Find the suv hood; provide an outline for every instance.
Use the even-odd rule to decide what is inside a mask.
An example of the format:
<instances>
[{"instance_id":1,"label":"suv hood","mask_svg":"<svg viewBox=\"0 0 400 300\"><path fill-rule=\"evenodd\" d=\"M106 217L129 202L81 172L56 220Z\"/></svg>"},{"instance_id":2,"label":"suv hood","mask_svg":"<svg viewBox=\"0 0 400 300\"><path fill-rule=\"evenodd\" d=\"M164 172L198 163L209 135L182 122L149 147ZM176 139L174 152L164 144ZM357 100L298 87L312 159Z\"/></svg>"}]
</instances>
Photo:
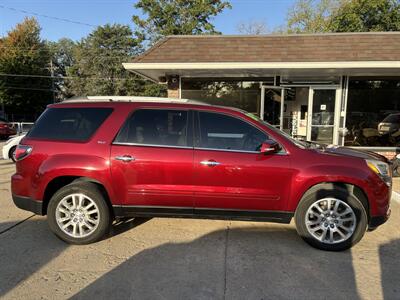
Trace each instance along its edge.
<instances>
[{"instance_id":1,"label":"suv hood","mask_svg":"<svg viewBox=\"0 0 400 300\"><path fill-rule=\"evenodd\" d=\"M337 146L330 145L323 148L322 152L329 153L346 156L355 157L365 159L370 159L382 161L387 163L388 161L385 157L372 151L357 149L352 148Z\"/></svg>"}]
</instances>

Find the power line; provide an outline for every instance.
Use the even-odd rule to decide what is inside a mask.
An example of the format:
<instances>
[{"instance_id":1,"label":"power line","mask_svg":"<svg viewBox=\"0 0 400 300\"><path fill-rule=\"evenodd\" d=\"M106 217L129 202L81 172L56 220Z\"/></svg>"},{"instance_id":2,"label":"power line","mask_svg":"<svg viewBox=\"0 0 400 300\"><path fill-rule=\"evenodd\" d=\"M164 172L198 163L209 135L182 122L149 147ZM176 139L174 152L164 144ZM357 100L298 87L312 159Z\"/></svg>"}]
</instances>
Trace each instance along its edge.
<instances>
[{"instance_id":1,"label":"power line","mask_svg":"<svg viewBox=\"0 0 400 300\"><path fill-rule=\"evenodd\" d=\"M32 49L28 47L9 46L7 45L0 45L0 48L3 48L16 50L24 52L39 51L52 51L52 49ZM111 52L128 52L129 49L121 48L115 48L111 49L103 48L97 48L93 50L96 50L113 53ZM66 48L58 48L60 49L55 49L58 50L63 50ZM132 48L137 48L137 46L133 46ZM86 50L87 49L83 47L82 50ZM72 46L73 47L77 45Z\"/></svg>"},{"instance_id":2,"label":"power line","mask_svg":"<svg viewBox=\"0 0 400 300\"><path fill-rule=\"evenodd\" d=\"M93 59L93 60L97 60L101 58L107 58L111 59L114 58L119 59L121 58L130 59L139 55L141 54L133 53L129 54L127 53L122 49L114 49L116 50L97 48L99 49L95 49L100 51L100 53L96 55ZM10 51L25 53L40 52L50 52L50 54L56 54L58 53L57 49L56 51L52 51L51 49L33 49L23 48L4 46L0 45L0 51L3 47L3 49L10 49Z\"/></svg>"},{"instance_id":3,"label":"power line","mask_svg":"<svg viewBox=\"0 0 400 300\"><path fill-rule=\"evenodd\" d=\"M81 25L92 27L97 27L97 25L95 25L78 21L71 20L69 19L56 17L43 14L41 14L34 12L15 8L2 5L0 5L0 8L9 10L22 13L36 16L41 17L47 18L60 21L76 24Z\"/></svg>"},{"instance_id":4,"label":"power line","mask_svg":"<svg viewBox=\"0 0 400 300\"><path fill-rule=\"evenodd\" d=\"M46 91L53 92L53 90L51 89L34 88L19 87L11 86L10 86L3 86L2 88L10 89L25 90L31 90L42 91Z\"/></svg>"},{"instance_id":5,"label":"power line","mask_svg":"<svg viewBox=\"0 0 400 300\"><path fill-rule=\"evenodd\" d=\"M0 73L0 76L7 77L15 77L36 78L47 78L52 79L50 78L59 79L78 79L87 80L85 79L94 80L129 80L142 81L144 80L134 78L130 78L116 77L112 78L106 77L89 77L69 76L55 76L45 75L25 74L18 74L4 73Z\"/></svg>"}]
</instances>

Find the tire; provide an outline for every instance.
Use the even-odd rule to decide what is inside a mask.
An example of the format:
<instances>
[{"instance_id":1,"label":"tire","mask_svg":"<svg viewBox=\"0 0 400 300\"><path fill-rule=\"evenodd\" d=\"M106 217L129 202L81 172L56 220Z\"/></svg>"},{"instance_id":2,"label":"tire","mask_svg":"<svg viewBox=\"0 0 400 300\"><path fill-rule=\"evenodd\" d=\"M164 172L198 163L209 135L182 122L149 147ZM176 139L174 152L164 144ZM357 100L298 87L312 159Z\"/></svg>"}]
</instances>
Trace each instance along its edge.
<instances>
[{"instance_id":1,"label":"tire","mask_svg":"<svg viewBox=\"0 0 400 300\"><path fill-rule=\"evenodd\" d=\"M16 161L15 154L17 146L14 146L10 148L8 155L11 160L15 163Z\"/></svg>"},{"instance_id":2,"label":"tire","mask_svg":"<svg viewBox=\"0 0 400 300\"><path fill-rule=\"evenodd\" d=\"M340 189L329 190L321 189L313 193L305 196L300 202L295 214L295 221L298 234L310 245L320 250L333 251L342 251L350 248L359 242L362 238L367 229L368 221L366 210L361 201L350 192ZM336 211L334 210L336 203L339 203ZM322 214L316 206L322 209ZM329 203L331 210L327 209ZM331 239L331 231L333 236Z\"/></svg>"},{"instance_id":3,"label":"tire","mask_svg":"<svg viewBox=\"0 0 400 300\"><path fill-rule=\"evenodd\" d=\"M106 200L101 190L96 184L88 182L79 182L67 185L58 190L52 197L49 203L47 211L47 217L50 229L54 232L56 236L67 243L80 245L93 243L98 241L103 238L105 234L109 232L112 220ZM82 198L82 205L79 203ZM66 229L62 229L65 225Z\"/></svg>"}]
</instances>

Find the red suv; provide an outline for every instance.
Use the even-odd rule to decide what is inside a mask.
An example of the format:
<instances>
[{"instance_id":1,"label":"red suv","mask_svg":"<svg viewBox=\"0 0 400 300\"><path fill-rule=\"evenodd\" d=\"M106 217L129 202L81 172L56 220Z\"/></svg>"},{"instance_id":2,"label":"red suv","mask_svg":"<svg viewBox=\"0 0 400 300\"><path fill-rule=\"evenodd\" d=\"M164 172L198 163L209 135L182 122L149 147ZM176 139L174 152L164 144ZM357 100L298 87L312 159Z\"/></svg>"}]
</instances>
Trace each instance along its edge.
<instances>
[{"instance_id":1,"label":"red suv","mask_svg":"<svg viewBox=\"0 0 400 300\"><path fill-rule=\"evenodd\" d=\"M16 129L13 125L2 118L0 118L0 138L3 139L8 139L10 136L18 134Z\"/></svg>"},{"instance_id":2,"label":"red suv","mask_svg":"<svg viewBox=\"0 0 400 300\"><path fill-rule=\"evenodd\" d=\"M99 101L75 100L49 106L17 148L16 172L12 177L13 200L18 207L47 217L50 227L58 237L69 243L84 244L97 241L105 235L114 219L126 217L177 217L265 221L287 223L294 217L298 233L306 242L319 249L339 251L346 249L359 242L367 229L374 229L388 219L391 194L391 171L385 158L377 154L340 147L330 147L296 140L249 113L235 109L204 104L188 100L131 98L123 101L103 100Z\"/></svg>"}]
</instances>

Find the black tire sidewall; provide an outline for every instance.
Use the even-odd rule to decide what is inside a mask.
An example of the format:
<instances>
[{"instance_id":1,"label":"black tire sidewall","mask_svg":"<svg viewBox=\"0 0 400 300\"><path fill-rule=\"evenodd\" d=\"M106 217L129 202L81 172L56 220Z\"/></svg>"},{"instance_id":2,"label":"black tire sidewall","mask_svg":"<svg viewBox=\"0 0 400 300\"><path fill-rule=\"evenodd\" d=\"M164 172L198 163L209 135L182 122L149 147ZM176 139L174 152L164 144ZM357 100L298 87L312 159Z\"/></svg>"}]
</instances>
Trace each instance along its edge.
<instances>
[{"instance_id":1,"label":"black tire sidewall","mask_svg":"<svg viewBox=\"0 0 400 300\"><path fill-rule=\"evenodd\" d=\"M88 244L96 242L103 238L110 228L111 222L111 218L109 209L102 193L98 186L93 183L83 182L85 183L72 183L63 187L52 196L47 209L47 219L51 230L62 240L71 244ZM75 238L68 235L60 229L57 223L55 214L56 212L56 207L63 198L74 193L83 193L92 199L98 207L99 211L99 224L95 231L88 236L81 238Z\"/></svg>"},{"instance_id":2,"label":"black tire sidewall","mask_svg":"<svg viewBox=\"0 0 400 300\"><path fill-rule=\"evenodd\" d=\"M298 234L309 244L317 249L329 251L342 251L350 248L356 244L361 240L367 229L368 225L368 218L364 205L354 195L346 191L336 190L321 190L323 191L318 191L307 196L301 200L295 214L295 221ZM345 241L335 244L330 244L322 243L311 235L306 228L305 219L308 208L316 201L328 197L335 198L344 201L352 208L356 216L357 224L352 236Z\"/></svg>"},{"instance_id":3,"label":"black tire sidewall","mask_svg":"<svg viewBox=\"0 0 400 300\"><path fill-rule=\"evenodd\" d=\"M15 157L14 159L14 154L16 150L17 146L12 146L14 147L11 147L8 154L10 159L14 162L16 162Z\"/></svg>"}]
</instances>

